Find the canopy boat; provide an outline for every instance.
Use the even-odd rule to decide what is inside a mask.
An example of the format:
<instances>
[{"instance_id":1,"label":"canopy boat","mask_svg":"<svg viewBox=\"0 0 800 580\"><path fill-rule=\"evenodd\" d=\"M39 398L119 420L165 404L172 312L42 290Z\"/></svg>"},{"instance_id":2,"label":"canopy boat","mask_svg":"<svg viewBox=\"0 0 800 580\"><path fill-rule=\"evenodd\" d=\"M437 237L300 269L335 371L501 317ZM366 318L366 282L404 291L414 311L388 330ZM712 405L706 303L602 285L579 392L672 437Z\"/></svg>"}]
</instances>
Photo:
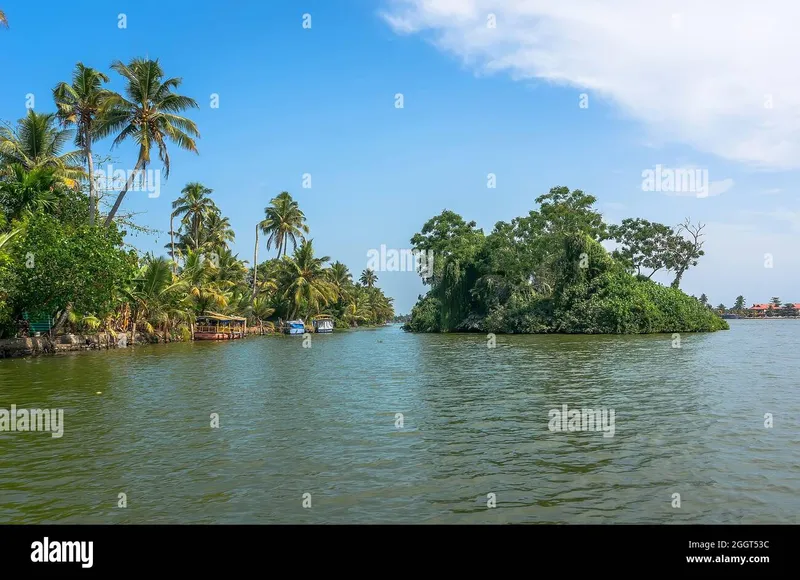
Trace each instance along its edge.
<instances>
[{"instance_id":1,"label":"canopy boat","mask_svg":"<svg viewBox=\"0 0 800 580\"><path fill-rule=\"evenodd\" d=\"M240 317L228 316L212 312L207 313L196 318L196 324L194 330L194 340L223 340L243 338L246 333L246 319Z\"/></svg>"},{"instance_id":2,"label":"canopy boat","mask_svg":"<svg viewBox=\"0 0 800 580\"><path fill-rule=\"evenodd\" d=\"M283 326L283 333L291 335L303 335L305 332L305 323L301 320L294 320L292 321L287 321Z\"/></svg>"},{"instance_id":3,"label":"canopy boat","mask_svg":"<svg viewBox=\"0 0 800 580\"><path fill-rule=\"evenodd\" d=\"M326 315L319 315L314 317L312 321L314 330L317 333L332 333L334 328L334 321L332 316Z\"/></svg>"}]
</instances>

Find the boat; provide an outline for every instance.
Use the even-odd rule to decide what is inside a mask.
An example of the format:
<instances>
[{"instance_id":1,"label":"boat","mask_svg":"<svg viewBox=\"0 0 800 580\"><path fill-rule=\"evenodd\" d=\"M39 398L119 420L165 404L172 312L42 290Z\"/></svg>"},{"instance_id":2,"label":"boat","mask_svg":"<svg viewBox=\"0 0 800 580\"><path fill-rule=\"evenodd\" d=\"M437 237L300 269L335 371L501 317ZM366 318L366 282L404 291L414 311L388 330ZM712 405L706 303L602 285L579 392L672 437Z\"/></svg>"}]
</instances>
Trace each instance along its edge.
<instances>
[{"instance_id":1,"label":"boat","mask_svg":"<svg viewBox=\"0 0 800 580\"><path fill-rule=\"evenodd\" d=\"M284 334L295 335L303 335L306 330L304 322L301 320L286 321L281 329Z\"/></svg>"},{"instance_id":2,"label":"boat","mask_svg":"<svg viewBox=\"0 0 800 580\"><path fill-rule=\"evenodd\" d=\"M213 312L208 312L196 318L193 336L194 340L226 340L243 338L247 331L246 318L224 315Z\"/></svg>"},{"instance_id":3,"label":"boat","mask_svg":"<svg viewBox=\"0 0 800 580\"><path fill-rule=\"evenodd\" d=\"M313 318L312 321L314 332L319 333L332 333L334 329L334 321L332 316L326 315L318 315Z\"/></svg>"}]
</instances>

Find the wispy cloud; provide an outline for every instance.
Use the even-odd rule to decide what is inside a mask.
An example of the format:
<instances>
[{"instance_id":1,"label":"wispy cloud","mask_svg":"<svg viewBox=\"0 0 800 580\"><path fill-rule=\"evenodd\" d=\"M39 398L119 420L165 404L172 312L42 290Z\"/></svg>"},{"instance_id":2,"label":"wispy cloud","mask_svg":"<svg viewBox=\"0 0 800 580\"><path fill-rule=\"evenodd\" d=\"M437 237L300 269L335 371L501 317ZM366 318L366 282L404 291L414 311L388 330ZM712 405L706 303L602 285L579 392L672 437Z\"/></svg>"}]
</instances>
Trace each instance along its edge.
<instances>
[{"instance_id":1,"label":"wispy cloud","mask_svg":"<svg viewBox=\"0 0 800 580\"><path fill-rule=\"evenodd\" d=\"M437 47L456 55L480 72L504 72L516 79L537 79L567 85L609 100L651 129L654 140L680 142L724 158L764 168L787 169L800 167L800 75L792 74L800 42L795 23L800 15L800 4L792 0L703 0L605 0L386 0L385 20L399 33L429 33ZM489 26L492 15L496 20L496 29Z\"/></svg>"},{"instance_id":2,"label":"wispy cloud","mask_svg":"<svg viewBox=\"0 0 800 580\"><path fill-rule=\"evenodd\" d=\"M779 188L774 188L770 189L767 189L760 192L761 195L773 195L781 193L783 190Z\"/></svg>"}]
</instances>

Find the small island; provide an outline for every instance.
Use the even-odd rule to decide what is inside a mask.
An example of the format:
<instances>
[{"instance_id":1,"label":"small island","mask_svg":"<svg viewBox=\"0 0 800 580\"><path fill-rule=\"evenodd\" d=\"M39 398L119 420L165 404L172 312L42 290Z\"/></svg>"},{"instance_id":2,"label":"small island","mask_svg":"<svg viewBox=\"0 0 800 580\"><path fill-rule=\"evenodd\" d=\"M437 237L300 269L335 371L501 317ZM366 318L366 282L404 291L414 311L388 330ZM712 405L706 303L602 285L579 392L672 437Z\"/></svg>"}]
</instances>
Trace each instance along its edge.
<instances>
[{"instance_id":1,"label":"small island","mask_svg":"<svg viewBox=\"0 0 800 580\"><path fill-rule=\"evenodd\" d=\"M638 218L625 220L619 225L608 225L594 208L596 198L579 190L557 187L536 199L540 209L508 222L498 222L489 236L456 213L446 210L426 223L411 240L416 251L432 253L434 260L423 278L431 290L419 299L403 329L413 332L568 333L597 334L630 334L716 331L729 329L728 323L698 300L680 291L681 276L703 256L702 224L692 225L688 219L676 229ZM668 287L651 280L657 271L673 272L675 281ZM618 248L610 253L600 244L607 239L617 242Z\"/></svg>"}]
</instances>

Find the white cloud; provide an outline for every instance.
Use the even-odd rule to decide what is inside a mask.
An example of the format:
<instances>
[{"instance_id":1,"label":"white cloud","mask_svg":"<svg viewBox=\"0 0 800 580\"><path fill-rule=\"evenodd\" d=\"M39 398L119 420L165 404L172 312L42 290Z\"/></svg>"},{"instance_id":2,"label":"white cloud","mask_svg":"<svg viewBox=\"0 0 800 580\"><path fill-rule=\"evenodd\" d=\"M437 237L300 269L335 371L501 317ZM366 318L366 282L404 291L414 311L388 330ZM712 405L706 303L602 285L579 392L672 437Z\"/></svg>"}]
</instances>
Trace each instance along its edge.
<instances>
[{"instance_id":1,"label":"white cloud","mask_svg":"<svg viewBox=\"0 0 800 580\"><path fill-rule=\"evenodd\" d=\"M788 169L800 167L800 83L795 60L800 44L795 24L800 14L800 4L792 0L646 0L389 0L383 16L397 33L431 33L437 46L460 57L480 72L504 72L516 79L538 79L575 87L592 95L605 97L652 130L651 140L682 143L724 158L763 168ZM487 15L496 14L497 28L487 27Z\"/></svg>"},{"instance_id":2,"label":"white cloud","mask_svg":"<svg viewBox=\"0 0 800 580\"><path fill-rule=\"evenodd\" d=\"M767 189L760 192L763 195L773 195L781 193L783 190L779 188L774 188L770 189Z\"/></svg>"},{"instance_id":3,"label":"white cloud","mask_svg":"<svg viewBox=\"0 0 800 580\"><path fill-rule=\"evenodd\" d=\"M746 210L741 213L746 216L757 217L763 217L782 222L787 222L790 226L793 232L800 233L800 212L783 208L781 208L774 211L752 211Z\"/></svg>"}]
</instances>

